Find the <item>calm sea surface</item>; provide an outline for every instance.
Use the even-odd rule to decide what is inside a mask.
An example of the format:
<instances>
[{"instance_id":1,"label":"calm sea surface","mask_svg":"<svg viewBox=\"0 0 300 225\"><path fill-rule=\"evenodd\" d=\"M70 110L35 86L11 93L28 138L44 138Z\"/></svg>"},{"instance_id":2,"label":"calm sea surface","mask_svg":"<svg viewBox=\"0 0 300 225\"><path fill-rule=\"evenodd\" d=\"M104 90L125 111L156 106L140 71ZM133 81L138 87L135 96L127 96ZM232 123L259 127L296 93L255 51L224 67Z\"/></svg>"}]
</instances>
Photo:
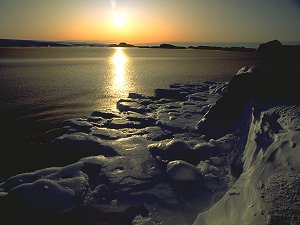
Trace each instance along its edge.
<instances>
[{"instance_id":1,"label":"calm sea surface","mask_svg":"<svg viewBox=\"0 0 300 225\"><path fill-rule=\"evenodd\" d=\"M26 135L43 130L43 125L60 124L64 119L91 115L92 111L99 109L114 109L117 99L128 96L128 92L136 92L148 95L153 95L153 90L158 87L167 87L171 83L199 82L204 80L217 81L228 81L242 66L253 64L256 58L254 53L232 52L205 50L179 50L124 48L0 48L0 100L1 122L4 126L4 130L13 132L16 136Z\"/></svg>"}]
</instances>

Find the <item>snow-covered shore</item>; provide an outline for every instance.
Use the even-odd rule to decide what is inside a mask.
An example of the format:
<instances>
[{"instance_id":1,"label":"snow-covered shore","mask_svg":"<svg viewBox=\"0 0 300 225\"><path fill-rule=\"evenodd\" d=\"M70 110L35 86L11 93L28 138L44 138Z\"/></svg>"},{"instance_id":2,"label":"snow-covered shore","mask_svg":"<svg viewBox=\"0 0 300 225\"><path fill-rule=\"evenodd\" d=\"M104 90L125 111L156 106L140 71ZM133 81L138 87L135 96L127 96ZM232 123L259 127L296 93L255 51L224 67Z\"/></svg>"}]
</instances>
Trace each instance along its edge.
<instances>
[{"instance_id":1,"label":"snow-covered shore","mask_svg":"<svg viewBox=\"0 0 300 225\"><path fill-rule=\"evenodd\" d=\"M100 111L93 112L89 118L81 118L65 121L63 129L65 134L52 141L47 153L54 163L53 167L14 176L0 184L0 205L4 224L19 224L28 221L32 224L100 224L121 225L128 224L143 225L192 224L196 225L209 224L239 225L244 224L300 224L300 147L300 115L299 98L295 96L296 76L300 74L298 69L287 70L285 78L271 77L272 73L278 75L279 70L251 67L244 67L229 83L204 82L200 84L173 84L167 89L156 89L154 97L131 93L128 98L119 100L117 104L118 112ZM10 217L12 211L16 217Z\"/></svg>"}]
</instances>

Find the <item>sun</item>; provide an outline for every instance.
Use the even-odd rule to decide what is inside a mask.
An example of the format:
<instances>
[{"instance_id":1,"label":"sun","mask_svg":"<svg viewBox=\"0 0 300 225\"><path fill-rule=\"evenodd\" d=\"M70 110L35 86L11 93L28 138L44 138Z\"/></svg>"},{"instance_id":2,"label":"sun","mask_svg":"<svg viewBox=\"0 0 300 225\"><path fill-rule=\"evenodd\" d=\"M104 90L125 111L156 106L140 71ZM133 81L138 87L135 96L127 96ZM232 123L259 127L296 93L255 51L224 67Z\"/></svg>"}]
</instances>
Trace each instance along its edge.
<instances>
[{"instance_id":1,"label":"sun","mask_svg":"<svg viewBox=\"0 0 300 225\"><path fill-rule=\"evenodd\" d=\"M125 21L124 16L120 14L116 14L116 16L115 14L113 20L115 27L119 28L123 28L125 23Z\"/></svg>"}]
</instances>

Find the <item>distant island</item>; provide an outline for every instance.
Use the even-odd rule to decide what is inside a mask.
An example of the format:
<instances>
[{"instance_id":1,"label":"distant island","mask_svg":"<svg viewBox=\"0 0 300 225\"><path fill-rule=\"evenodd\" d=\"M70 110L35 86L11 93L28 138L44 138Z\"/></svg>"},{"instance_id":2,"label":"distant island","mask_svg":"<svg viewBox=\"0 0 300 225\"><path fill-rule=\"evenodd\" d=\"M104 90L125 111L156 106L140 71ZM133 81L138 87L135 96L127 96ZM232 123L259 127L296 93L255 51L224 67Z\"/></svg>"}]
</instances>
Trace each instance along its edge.
<instances>
[{"instance_id":1,"label":"distant island","mask_svg":"<svg viewBox=\"0 0 300 225\"><path fill-rule=\"evenodd\" d=\"M178 46L166 43L161 44L157 46L149 46L137 45L129 44L125 42L121 42L118 44L112 43L114 44L108 44L93 42L85 42L63 41L51 41L29 40L7 39L0 39L0 47L130 47L143 48L166 49L200 49L211 50L234 51L248 51L248 52L257 50L255 48L237 47L227 47L205 46L192 46L186 47L182 46Z\"/></svg>"},{"instance_id":2,"label":"distant island","mask_svg":"<svg viewBox=\"0 0 300 225\"><path fill-rule=\"evenodd\" d=\"M186 47L182 46L177 46L172 44L164 43L157 46L151 46L137 45L129 44L125 42L121 42L118 44L108 44L93 42L89 42L59 41L49 41L29 40L7 39L0 39L0 47L127 47L142 48L165 49L184 49L207 50L211 50L230 51L249 52L260 51L264 51L263 45L256 48L251 48L240 46L223 47L203 45ZM291 49L299 51L299 45L283 45L277 40L270 41L273 48L277 49L279 45L284 46L284 49L290 51Z\"/></svg>"},{"instance_id":3,"label":"distant island","mask_svg":"<svg viewBox=\"0 0 300 225\"><path fill-rule=\"evenodd\" d=\"M194 49L198 49L211 50L215 50L230 51L234 51L251 52L256 51L256 49L254 48L238 47L232 46L234 47L225 47L209 46L205 46L205 45L203 46L201 45L196 47L194 46L190 46L187 48Z\"/></svg>"},{"instance_id":4,"label":"distant island","mask_svg":"<svg viewBox=\"0 0 300 225\"><path fill-rule=\"evenodd\" d=\"M186 47L178 46L177 46L170 44L165 43L163 44L162 44L158 46L138 46L136 47L143 48L155 48L170 49L186 49Z\"/></svg>"},{"instance_id":5,"label":"distant island","mask_svg":"<svg viewBox=\"0 0 300 225\"><path fill-rule=\"evenodd\" d=\"M32 40L28 40L8 39L0 39L0 47L76 47L80 46L85 47L103 47L107 45L105 44L93 42L82 42L62 41L46 41Z\"/></svg>"},{"instance_id":6,"label":"distant island","mask_svg":"<svg viewBox=\"0 0 300 225\"><path fill-rule=\"evenodd\" d=\"M118 44L111 44L106 46L109 47L135 47L137 46L130 44L125 43L127 42L121 42Z\"/></svg>"}]
</instances>

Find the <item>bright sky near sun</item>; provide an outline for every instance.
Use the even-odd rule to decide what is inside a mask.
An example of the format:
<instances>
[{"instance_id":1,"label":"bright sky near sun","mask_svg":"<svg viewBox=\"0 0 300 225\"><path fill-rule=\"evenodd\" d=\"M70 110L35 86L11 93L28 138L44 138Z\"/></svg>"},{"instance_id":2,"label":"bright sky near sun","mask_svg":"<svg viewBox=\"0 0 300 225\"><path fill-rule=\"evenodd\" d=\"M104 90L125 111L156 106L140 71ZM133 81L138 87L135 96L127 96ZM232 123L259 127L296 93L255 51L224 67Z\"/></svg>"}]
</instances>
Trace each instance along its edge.
<instances>
[{"instance_id":1,"label":"bright sky near sun","mask_svg":"<svg viewBox=\"0 0 300 225\"><path fill-rule=\"evenodd\" d=\"M96 41L107 43L117 43L122 41L134 44L169 42L232 42L262 42L277 39L284 41L300 41L300 0L196 0L0 0L0 38L47 40L73 40Z\"/></svg>"}]
</instances>

